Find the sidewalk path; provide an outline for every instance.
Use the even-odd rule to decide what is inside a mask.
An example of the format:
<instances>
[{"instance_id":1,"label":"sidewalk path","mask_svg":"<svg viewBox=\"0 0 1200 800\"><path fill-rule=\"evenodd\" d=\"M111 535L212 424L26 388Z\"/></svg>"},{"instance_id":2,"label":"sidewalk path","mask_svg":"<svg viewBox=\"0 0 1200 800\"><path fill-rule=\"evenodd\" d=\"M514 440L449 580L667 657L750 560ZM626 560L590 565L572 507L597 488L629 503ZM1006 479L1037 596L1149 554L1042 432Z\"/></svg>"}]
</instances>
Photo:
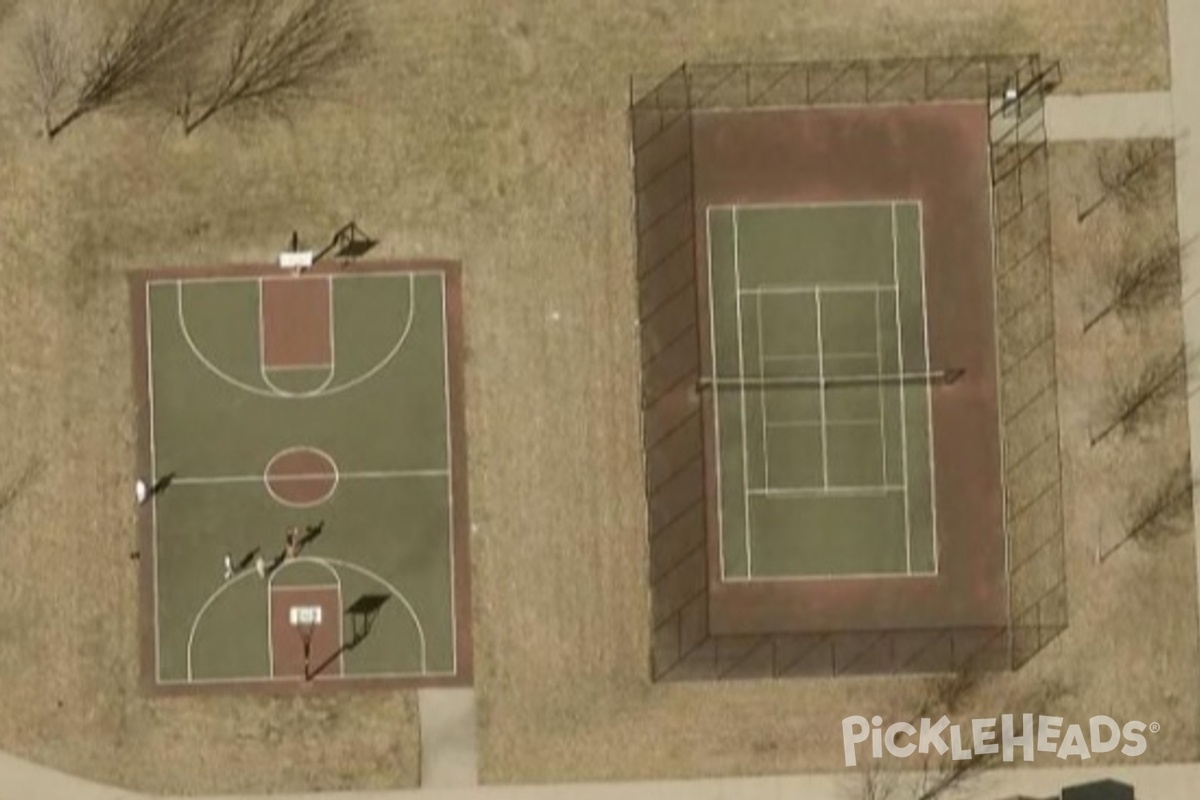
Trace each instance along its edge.
<instances>
[{"instance_id":1,"label":"sidewalk path","mask_svg":"<svg viewBox=\"0 0 1200 800\"><path fill-rule=\"evenodd\" d=\"M1130 138L1171 137L1173 133L1172 97L1168 91L1136 94L1060 95L1054 93L1047 98L1045 115L1047 134L1051 141L1074 140L1092 140Z\"/></svg>"}]
</instances>

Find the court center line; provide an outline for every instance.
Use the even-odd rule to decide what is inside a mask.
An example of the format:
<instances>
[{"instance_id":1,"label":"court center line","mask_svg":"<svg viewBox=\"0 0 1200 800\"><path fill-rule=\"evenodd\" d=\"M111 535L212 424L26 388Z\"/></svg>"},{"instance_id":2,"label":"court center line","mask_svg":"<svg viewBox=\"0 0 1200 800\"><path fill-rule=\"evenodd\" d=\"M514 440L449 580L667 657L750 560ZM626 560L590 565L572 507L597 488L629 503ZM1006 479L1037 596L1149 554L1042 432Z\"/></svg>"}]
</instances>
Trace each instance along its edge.
<instances>
[{"instance_id":1,"label":"court center line","mask_svg":"<svg viewBox=\"0 0 1200 800\"><path fill-rule=\"evenodd\" d=\"M720 444L721 440L720 429L721 404L720 393L711 394L713 406L714 440L713 445L715 468L718 547L719 575L721 580L725 580L727 575L725 565L724 516L722 486L723 481ZM712 221L712 207L706 209L706 254L708 274L708 296L710 355L710 375L715 378L717 374L717 344L713 270Z\"/></svg>"},{"instance_id":2,"label":"court center line","mask_svg":"<svg viewBox=\"0 0 1200 800\"><path fill-rule=\"evenodd\" d=\"M820 406L821 440L823 486L829 488L828 451L826 394L824 363L824 349L822 325L821 291L819 287L814 294L817 334L819 385L818 389Z\"/></svg>"},{"instance_id":3,"label":"court center line","mask_svg":"<svg viewBox=\"0 0 1200 800\"><path fill-rule=\"evenodd\" d=\"M413 470L338 472L339 480L354 479L379 479L421 477L448 477L450 473L445 469L433 469L429 470ZM263 483L264 477L261 473L257 475L240 475L184 477L172 479L172 486L181 485L212 485L246 483ZM333 476L329 473L309 473L271 477L270 481L294 481L328 479Z\"/></svg>"},{"instance_id":4,"label":"court center line","mask_svg":"<svg viewBox=\"0 0 1200 800\"><path fill-rule=\"evenodd\" d=\"M738 212L736 208L732 211L733 249L735 284L735 304L737 331L739 375L742 379L742 385L739 390L741 411L742 481L742 496L744 508L744 539L746 551L746 570L748 578L753 576L752 559L752 546L749 482L749 475L746 394L745 385L746 369L744 351L744 338L741 295L742 280L740 270L740 244L738 222Z\"/></svg>"},{"instance_id":5,"label":"court center line","mask_svg":"<svg viewBox=\"0 0 1200 800\"><path fill-rule=\"evenodd\" d=\"M904 518L906 553L906 572L912 574L912 551L910 521L910 510L908 468L907 423L905 388L902 383L898 388L900 400L901 431L902 483L904 487ZM891 204L891 220L893 251L893 278L897 287L895 307L895 314L897 334L897 349L899 373L904 374L903 331L898 271L898 246L896 202Z\"/></svg>"},{"instance_id":6,"label":"court center line","mask_svg":"<svg viewBox=\"0 0 1200 800\"><path fill-rule=\"evenodd\" d=\"M766 392L760 389L759 391L761 422L762 459L764 474L764 487L769 489L771 485L770 474L770 467L769 444L767 432L770 425L766 403ZM761 294L755 297L756 307L757 339L759 370L760 377L767 377L764 356L764 342L762 317L763 311Z\"/></svg>"}]
</instances>

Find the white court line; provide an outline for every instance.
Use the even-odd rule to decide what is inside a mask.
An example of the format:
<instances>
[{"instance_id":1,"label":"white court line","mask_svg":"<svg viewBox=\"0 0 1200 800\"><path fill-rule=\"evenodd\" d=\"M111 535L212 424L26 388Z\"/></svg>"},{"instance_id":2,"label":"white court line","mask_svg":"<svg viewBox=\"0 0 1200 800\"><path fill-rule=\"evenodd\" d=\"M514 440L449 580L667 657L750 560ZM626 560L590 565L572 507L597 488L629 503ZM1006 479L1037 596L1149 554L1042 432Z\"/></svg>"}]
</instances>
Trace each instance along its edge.
<instances>
[{"instance_id":1,"label":"white court line","mask_svg":"<svg viewBox=\"0 0 1200 800\"><path fill-rule=\"evenodd\" d=\"M929 497L931 516L931 541L934 573L938 572L936 479L934 445L934 418L932 412L932 390L928 384L924 389L927 401L927 421L929 456ZM919 200L917 204L918 222L919 263L922 286L922 311L924 327L925 351L925 370L931 370L929 326L929 308L927 300L924 237L923 205Z\"/></svg>"},{"instance_id":2,"label":"white court line","mask_svg":"<svg viewBox=\"0 0 1200 800\"><path fill-rule=\"evenodd\" d=\"M888 207L889 202L876 200L847 200L843 201L805 202L798 203L778 202L723 204L712 205L708 207L723 210L742 210L751 211L760 210L807 209L854 207L876 207L883 209ZM898 198L895 202L912 202L905 198Z\"/></svg>"},{"instance_id":3,"label":"white court line","mask_svg":"<svg viewBox=\"0 0 1200 800\"><path fill-rule=\"evenodd\" d=\"M743 384L740 388L742 465L742 479L744 514L744 537L746 552L747 577L752 576L751 527L750 519L748 446L746 396L744 379L746 375L744 349L744 337L740 291L742 286L740 270L738 211L735 207L732 214L733 248L735 284L735 302L738 348L739 374L743 379Z\"/></svg>"},{"instance_id":4,"label":"white court line","mask_svg":"<svg viewBox=\"0 0 1200 800\"><path fill-rule=\"evenodd\" d=\"M334 558L322 558L307 556L298 556L285 562L273 572L268 580L267 591L268 621L268 653L270 660L270 670L273 675L273 647L270 643L270 598L271 583L278 574L288 567L301 563L313 563L323 566L337 576L336 567L352 570L380 584L402 603L416 627L419 641L421 673L396 673L400 675L412 675L455 674L451 673L430 673L427 668L426 637L419 618L409 600L390 583L368 569L349 562ZM187 645L187 680L174 683L199 683L205 681L193 679L192 652L195 635L204 616L214 602L234 584L249 577L254 572L246 570L221 584L210 596L193 619ZM224 683L231 679L222 678L209 681ZM159 680L160 685L170 683ZM261 677L260 681L270 680Z\"/></svg>"},{"instance_id":5,"label":"white court line","mask_svg":"<svg viewBox=\"0 0 1200 800\"><path fill-rule=\"evenodd\" d=\"M884 572L864 573L833 573L798 575L772 576L764 575L755 576L752 582L745 578L732 578L727 582L734 583L751 583L818 582L827 582L843 580L862 580L866 579L875 580L909 580L938 577L936 573L920 572Z\"/></svg>"},{"instance_id":6,"label":"white court line","mask_svg":"<svg viewBox=\"0 0 1200 800\"><path fill-rule=\"evenodd\" d=\"M739 289L739 294L754 295L769 295L812 294L818 291L835 292L857 292L866 293L880 291L885 292L898 290L896 284L863 283L831 283L816 284L767 284L752 288Z\"/></svg>"},{"instance_id":7,"label":"white court line","mask_svg":"<svg viewBox=\"0 0 1200 800\"><path fill-rule=\"evenodd\" d=\"M824 366L821 295L820 288L814 293L816 316L819 379L821 383L819 390L821 433L822 465L823 484L827 489L829 485L828 450L826 392Z\"/></svg>"},{"instance_id":8,"label":"white court line","mask_svg":"<svg viewBox=\"0 0 1200 800\"><path fill-rule=\"evenodd\" d=\"M878 425L878 418L866 419L830 420L825 423L829 427L848 426L846 427L869 426L874 427ZM768 423L768 427L773 428L818 427L822 424L819 420L792 420L788 421L780 421Z\"/></svg>"},{"instance_id":9,"label":"white court line","mask_svg":"<svg viewBox=\"0 0 1200 800\"><path fill-rule=\"evenodd\" d=\"M719 576L722 581L726 580L725 556L721 457L720 440L720 393L712 393L713 406L716 498L719 569ZM711 367L711 376L717 376L717 339L715 323L715 292L713 276L712 249L712 207L706 209L706 228L708 284L709 330Z\"/></svg>"},{"instance_id":10,"label":"white court line","mask_svg":"<svg viewBox=\"0 0 1200 800\"><path fill-rule=\"evenodd\" d=\"M316 559L308 556L308 558L355 571L364 576L374 580L382 585L404 605L417 629L420 647L420 659L422 674L428 674L427 661L427 648L425 632L419 618L411 604L405 596L389 582L370 570L355 564L334 558L324 558ZM304 560L306 556L293 559L291 563Z\"/></svg>"},{"instance_id":11,"label":"white court line","mask_svg":"<svg viewBox=\"0 0 1200 800\"><path fill-rule=\"evenodd\" d=\"M259 360L260 370L266 364L265 343L265 327L263 280L260 277L256 282L258 302L258 323L259 345ZM182 283L179 290L182 292Z\"/></svg>"},{"instance_id":12,"label":"white court line","mask_svg":"<svg viewBox=\"0 0 1200 800\"><path fill-rule=\"evenodd\" d=\"M268 661L268 674L270 678L275 679L273 640L273 621L272 617L273 607L273 598L271 585L274 575L270 574L267 580L266 594L267 632L266 640ZM190 679L192 673L192 640L189 636L188 651L188 674ZM193 633L198 622L198 618L193 624Z\"/></svg>"},{"instance_id":13,"label":"white court line","mask_svg":"<svg viewBox=\"0 0 1200 800\"><path fill-rule=\"evenodd\" d=\"M321 448L309 445L301 445L287 448L278 452L269 459L261 476L264 489L273 500L281 505L293 508L310 508L323 504L335 493L341 481L341 474L332 456ZM274 490L270 474L272 465L278 460L292 453L305 451L314 452L326 460L333 468L332 478L333 482L326 493L316 500L304 502L299 502L286 499L282 497ZM331 476L327 473L320 473L317 477L327 479ZM295 481L300 476L283 476Z\"/></svg>"},{"instance_id":14,"label":"white court line","mask_svg":"<svg viewBox=\"0 0 1200 800\"><path fill-rule=\"evenodd\" d=\"M808 497L853 496L878 497L903 491L904 486L894 485L868 486L787 487L777 487L765 490L753 489L749 491L755 496L772 497Z\"/></svg>"},{"instance_id":15,"label":"white court line","mask_svg":"<svg viewBox=\"0 0 1200 800\"><path fill-rule=\"evenodd\" d=\"M407 274L409 278L408 314L403 328L390 352L369 370L345 383L336 386L304 392L290 392L274 391L246 383L224 372L205 356L192 337L186 321L183 300L183 281L177 279L168 282L174 284L177 292L177 314L179 328L191 352L204 367L216 377L232 386L253 395L277 399L303 399L332 396L351 389L372 378L391 363L403 347L412 329L415 313L415 273L398 273L390 277L396 277ZM210 282L247 283L262 280L256 278ZM420 274L442 275L441 271Z\"/></svg>"},{"instance_id":16,"label":"white court line","mask_svg":"<svg viewBox=\"0 0 1200 800\"><path fill-rule=\"evenodd\" d=\"M275 591L301 591L320 590L337 589L338 583L330 584L305 584L274 586L271 588Z\"/></svg>"},{"instance_id":17,"label":"white court line","mask_svg":"<svg viewBox=\"0 0 1200 800\"><path fill-rule=\"evenodd\" d=\"M268 622L268 650L270 661L270 675L274 679L273 626L272 615L273 605L274 581L288 566L298 562L298 557L281 563L268 577L266 590L267 598ZM341 610L340 576L337 571L327 564L321 563L320 559L310 559L309 560L326 568L333 576L336 584L339 588L338 594L339 602L338 614L340 631ZM325 588L306 585L285 587L294 590L308 590L314 588ZM191 662L191 652L189 643L189 671ZM339 632L339 645L341 644Z\"/></svg>"},{"instance_id":18,"label":"white court line","mask_svg":"<svg viewBox=\"0 0 1200 800\"><path fill-rule=\"evenodd\" d=\"M912 568L911 561L912 549L909 512L908 470L907 425L905 386L898 386L900 401L902 460L902 482L904 486L904 513L907 572L911 574ZM904 374L903 334L900 293L897 289L895 308L895 314L897 330L897 345L898 365L900 373ZM898 245L896 211L896 204L892 202L891 211L892 217L893 275L896 286L899 287L898 268Z\"/></svg>"},{"instance_id":19,"label":"white court line","mask_svg":"<svg viewBox=\"0 0 1200 800\"><path fill-rule=\"evenodd\" d=\"M211 593L193 618L186 645L186 658L187 682L193 682L192 654L194 639L200 623L206 613L211 606L224 592L237 583L253 574L250 570L245 570L236 574L228 580L221 583L219 587ZM268 597L268 632L270 631L269 606L269 594ZM269 662L273 665L273 658L270 658L270 649L268 649ZM268 636L268 648L270 640Z\"/></svg>"},{"instance_id":20,"label":"white court line","mask_svg":"<svg viewBox=\"0 0 1200 800\"><path fill-rule=\"evenodd\" d=\"M174 285L182 281L188 283L229 284L252 283L261 280L273 281L282 280L291 283L302 281L329 279L337 281L347 281L368 279L393 278L412 276L436 276L445 274L440 270L398 270L386 272L355 272L351 274L316 275L286 276L185 276L166 278L153 278L146 281L148 286Z\"/></svg>"},{"instance_id":21,"label":"white court line","mask_svg":"<svg viewBox=\"0 0 1200 800\"><path fill-rule=\"evenodd\" d=\"M866 359L868 358L878 360L878 351L873 352L860 352L828 353L823 357L827 360L848 359ZM766 356L766 360L814 360L822 357L818 354L772 354Z\"/></svg>"},{"instance_id":22,"label":"white court line","mask_svg":"<svg viewBox=\"0 0 1200 800\"><path fill-rule=\"evenodd\" d=\"M443 272L441 276L441 319L443 362L443 401L445 416L445 460L447 480L448 514L449 584L450 603L452 672L457 673L458 664L457 635L455 556L456 513L454 504L453 457L451 418L452 411L449 372L449 341L447 304L448 295Z\"/></svg>"},{"instance_id":23,"label":"white court line","mask_svg":"<svg viewBox=\"0 0 1200 800\"><path fill-rule=\"evenodd\" d=\"M301 365L263 366L269 372L279 372L317 370L329 370L333 368L332 364L305 364Z\"/></svg>"},{"instance_id":24,"label":"white court line","mask_svg":"<svg viewBox=\"0 0 1200 800\"><path fill-rule=\"evenodd\" d=\"M770 477L770 467L769 446L767 432L770 424L767 412L766 399L766 392L761 390L758 392L760 400L762 456L764 475L764 487L769 489L771 484ZM757 348L759 367L759 377L767 378L764 357L764 344L762 318L763 312L762 308L761 295L755 297L756 304Z\"/></svg>"},{"instance_id":25,"label":"white court line","mask_svg":"<svg viewBox=\"0 0 1200 800\"><path fill-rule=\"evenodd\" d=\"M449 475L448 470L442 469L423 470L338 472L339 480L354 479L380 479L422 477L445 477ZM174 478L171 486L188 485L213 485L263 482L263 474L253 475L192 477ZM330 477L328 473L284 475L272 480L310 480Z\"/></svg>"},{"instance_id":26,"label":"white court line","mask_svg":"<svg viewBox=\"0 0 1200 800\"><path fill-rule=\"evenodd\" d=\"M149 285L144 290L147 357L147 386L148 396L150 467L151 473L149 478L152 488L157 482L157 463L155 433L152 318ZM161 679L161 632L160 627L158 562L157 555L158 534L157 527L157 495L153 493L149 497L151 518L151 558L153 573L154 626L155 632L155 681Z\"/></svg>"},{"instance_id":27,"label":"white court line","mask_svg":"<svg viewBox=\"0 0 1200 800\"><path fill-rule=\"evenodd\" d=\"M265 353L264 281L261 277L258 281L259 305L260 373L263 383L278 396L297 395L308 397L321 395L333 381L336 366L333 360L333 332L332 283L326 279L326 285L329 308L329 320L328 324L330 352L330 362L326 376L323 382L314 389L301 392L294 392L283 389L274 384L268 374L272 370L267 367Z\"/></svg>"},{"instance_id":28,"label":"white court line","mask_svg":"<svg viewBox=\"0 0 1200 800\"><path fill-rule=\"evenodd\" d=\"M169 687L178 686L203 685L268 684L277 681L262 675L229 677L162 680L156 682L156 686ZM425 672L376 672L357 674L344 674L338 677L338 681L357 682L384 679L415 679L444 677L449 678L456 677L456 673L445 671L429 671Z\"/></svg>"},{"instance_id":29,"label":"white court line","mask_svg":"<svg viewBox=\"0 0 1200 800\"><path fill-rule=\"evenodd\" d=\"M887 456L887 440L885 414L886 405L882 381L878 386L879 418L880 439L881 443L882 481L886 485L888 481ZM876 290L875 297L875 308L876 350L875 355L878 373L884 374L883 357L881 313L881 304L880 293Z\"/></svg>"},{"instance_id":30,"label":"white court line","mask_svg":"<svg viewBox=\"0 0 1200 800\"><path fill-rule=\"evenodd\" d=\"M336 346L335 333L336 324L334 302L334 284L331 276L327 276L328 323L329 345L329 374L326 383L322 385L322 389L327 388L334 378L336 371L336 359L335 350ZM412 287L410 283L410 292Z\"/></svg>"}]
</instances>

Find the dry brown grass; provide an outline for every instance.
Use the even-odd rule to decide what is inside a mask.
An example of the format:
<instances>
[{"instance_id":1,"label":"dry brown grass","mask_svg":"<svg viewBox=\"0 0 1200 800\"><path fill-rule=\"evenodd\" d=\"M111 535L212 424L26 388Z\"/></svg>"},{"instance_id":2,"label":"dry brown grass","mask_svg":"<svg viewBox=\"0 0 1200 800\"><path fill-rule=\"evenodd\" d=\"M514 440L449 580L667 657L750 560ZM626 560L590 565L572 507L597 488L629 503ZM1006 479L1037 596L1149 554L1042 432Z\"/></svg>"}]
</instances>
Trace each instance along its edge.
<instances>
[{"instance_id":1,"label":"dry brown grass","mask_svg":"<svg viewBox=\"0 0 1200 800\"><path fill-rule=\"evenodd\" d=\"M380 256L459 256L466 262L467 390L483 778L498 781L768 772L838 765L837 726L844 713L902 714L920 703L921 683L875 680L651 687L647 680L648 640L627 132L623 110L628 74L665 71L685 59L767 59L1039 49L1064 58L1070 90L1163 87L1167 75L1162 0L1096 0L1091 3L976 0L696 2L375 0L370 16L379 51L335 100L305 108L292 124L216 125L184 141L167 118L133 113L84 119L51 147L32 137L38 123L5 97L0 126L0 364L1 483L38 458L45 467L0 518L0 747L89 778L155 791L217 792L411 785L419 778L415 700L402 692L319 700L147 699L136 692L136 575L126 555L133 545L129 312L121 272L137 266L270 259L295 227L315 239L353 217L382 241ZM1091 702L1062 710L1144 716L1159 709L1172 738L1150 757L1193 755L1194 683L1195 630L1192 559L1136 554L1100 574L1082 556L1092 511L1077 494L1072 502L1073 580L1088 591L1067 635L1028 674L1077 671ZM1180 586L1179 619L1152 605L1167 586ZM0 52L12 52L16 23L0 28ZM1122 692L1111 691L1110 655L1123 667Z\"/></svg>"}]
</instances>

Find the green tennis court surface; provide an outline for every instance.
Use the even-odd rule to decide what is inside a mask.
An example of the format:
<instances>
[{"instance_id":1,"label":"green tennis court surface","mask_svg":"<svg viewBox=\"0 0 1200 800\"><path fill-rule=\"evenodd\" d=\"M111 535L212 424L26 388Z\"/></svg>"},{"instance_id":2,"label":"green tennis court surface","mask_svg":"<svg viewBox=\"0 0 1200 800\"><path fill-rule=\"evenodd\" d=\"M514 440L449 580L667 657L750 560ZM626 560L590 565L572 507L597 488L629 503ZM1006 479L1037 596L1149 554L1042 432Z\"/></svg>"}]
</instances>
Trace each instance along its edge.
<instances>
[{"instance_id":1,"label":"green tennis court surface","mask_svg":"<svg viewBox=\"0 0 1200 800\"><path fill-rule=\"evenodd\" d=\"M933 483L930 370L926 333L920 205L913 201L856 204L714 207L708 209L709 275L714 397L718 443L718 489L722 573L726 580L918 575L937 572Z\"/></svg>"},{"instance_id":2,"label":"green tennis court surface","mask_svg":"<svg viewBox=\"0 0 1200 800\"><path fill-rule=\"evenodd\" d=\"M462 666L458 652L455 573L455 503L446 274L438 269L387 272L162 279L152 275L144 286L151 480L168 483L150 499L153 578L154 672L158 685L312 680L453 678ZM290 529L298 533L303 547L289 554L284 541ZM232 576L223 571L225 553L235 561Z\"/></svg>"}]
</instances>

